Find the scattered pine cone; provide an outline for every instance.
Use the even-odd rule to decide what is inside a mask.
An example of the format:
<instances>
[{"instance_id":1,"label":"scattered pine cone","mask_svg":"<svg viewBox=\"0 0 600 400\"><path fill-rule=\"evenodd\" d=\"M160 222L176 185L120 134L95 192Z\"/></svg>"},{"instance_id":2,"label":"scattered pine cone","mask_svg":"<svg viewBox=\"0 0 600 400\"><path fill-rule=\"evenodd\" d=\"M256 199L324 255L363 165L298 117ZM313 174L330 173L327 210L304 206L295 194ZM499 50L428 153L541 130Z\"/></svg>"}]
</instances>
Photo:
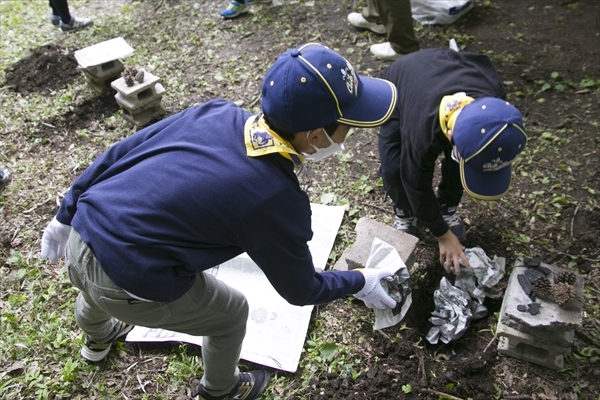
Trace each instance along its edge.
<instances>
[{"instance_id":1,"label":"scattered pine cone","mask_svg":"<svg viewBox=\"0 0 600 400\"><path fill-rule=\"evenodd\" d=\"M134 84L134 80L132 76L130 75L126 75L128 76L124 76L124 80L128 87L129 86L133 86Z\"/></svg>"},{"instance_id":2,"label":"scattered pine cone","mask_svg":"<svg viewBox=\"0 0 600 400\"><path fill-rule=\"evenodd\" d=\"M135 76L135 80L139 83L142 83L144 79L144 72L145 71L141 70L137 72Z\"/></svg>"},{"instance_id":3,"label":"scattered pine cone","mask_svg":"<svg viewBox=\"0 0 600 400\"><path fill-rule=\"evenodd\" d=\"M140 83L143 82L144 76L144 72L140 70L138 73L138 71L135 67L131 66L126 66L122 74L122 76L124 79L127 86L132 86L135 84L135 80L136 81Z\"/></svg>"},{"instance_id":4,"label":"scattered pine cone","mask_svg":"<svg viewBox=\"0 0 600 400\"><path fill-rule=\"evenodd\" d=\"M565 283L569 285L574 285L576 281L576 275L574 272L568 271L562 271L555 275L554 282L555 284L560 283Z\"/></svg>"},{"instance_id":5,"label":"scattered pine cone","mask_svg":"<svg viewBox=\"0 0 600 400\"><path fill-rule=\"evenodd\" d=\"M576 296L576 292L574 287L566 283L562 282L554 285L552 289L552 294L556 303L560 306L564 305L572 300L574 300Z\"/></svg>"},{"instance_id":6,"label":"scattered pine cone","mask_svg":"<svg viewBox=\"0 0 600 400\"><path fill-rule=\"evenodd\" d=\"M132 70L135 69L131 66L126 66L122 74L123 77L127 76L132 75Z\"/></svg>"},{"instance_id":7,"label":"scattered pine cone","mask_svg":"<svg viewBox=\"0 0 600 400\"><path fill-rule=\"evenodd\" d=\"M537 297L544 299L552 299L553 295L552 294L552 285L548 278L544 276L540 276L539 278L534 281L532 285L533 291Z\"/></svg>"}]
</instances>

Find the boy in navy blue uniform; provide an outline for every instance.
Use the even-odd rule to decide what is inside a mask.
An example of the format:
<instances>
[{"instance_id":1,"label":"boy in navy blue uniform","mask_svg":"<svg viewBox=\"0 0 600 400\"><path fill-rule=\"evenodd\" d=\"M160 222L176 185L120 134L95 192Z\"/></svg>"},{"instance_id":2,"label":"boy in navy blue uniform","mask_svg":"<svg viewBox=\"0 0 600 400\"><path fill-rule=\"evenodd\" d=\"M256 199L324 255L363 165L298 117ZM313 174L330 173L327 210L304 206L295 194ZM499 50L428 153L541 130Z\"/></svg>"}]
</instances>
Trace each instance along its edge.
<instances>
[{"instance_id":1,"label":"boy in navy blue uniform","mask_svg":"<svg viewBox=\"0 0 600 400\"><path fill-rule=\"evenodd\" d=\"M493 65L486 55L451 50L427 49L409 54L394 62L380 76L394 83L398 90L398 99L393 115L380 129L379 146L381 163L380 170L386 192L391 199L395 214L394 228L414 235L417 221L439 239L440 261L449 273L452 266L457 275L460 270L460 259L469 268L469 263L461 243L466 237L465 227L456 212L464 191L474 199L494 200L503 196L509 189L511 177L511 163L524 148L527 140L520 112L505 100L505 90ZM441 165L441 180L436 190L432 187L437 160L440 154L444 155Z\"/></svg>"},{"instance_id":2,"label":"boy in navy blue uniform","mask_svg":"<svg viewBox=\"0 0 600 400\"><path fill-rule=\"evenodd\" d=\"M335 52L319 44L306 44L282 54L266 74L262 91L262 113L254 115L225 100L217 100L185 110L120 141L101 155L75 180L42 238L42 256L54 262L66 253L66 265L71 280L79 290L74 318L88 339L80 354L89 361L103 360L114 341L125 336L134 325L161 328L204 337L202 348L204 375L193 397L200 399L258 399L270 382L267 371L239 372L237 366L248 316L248 306L244 295L204 271L245 252L258 264L279 294L294 305L321 304L352 294L370 307L393 308L396 304L381 287L380 280L394 272L386 270L366 270L316 272L307 243L312 239L310 199L301 189L296 175L307 158L318 160L343 149L343 143L351 126L378 127L391 116L396 100L396 89L388 80L358 76L349 62Z\"/></svg>"}]
</instances>

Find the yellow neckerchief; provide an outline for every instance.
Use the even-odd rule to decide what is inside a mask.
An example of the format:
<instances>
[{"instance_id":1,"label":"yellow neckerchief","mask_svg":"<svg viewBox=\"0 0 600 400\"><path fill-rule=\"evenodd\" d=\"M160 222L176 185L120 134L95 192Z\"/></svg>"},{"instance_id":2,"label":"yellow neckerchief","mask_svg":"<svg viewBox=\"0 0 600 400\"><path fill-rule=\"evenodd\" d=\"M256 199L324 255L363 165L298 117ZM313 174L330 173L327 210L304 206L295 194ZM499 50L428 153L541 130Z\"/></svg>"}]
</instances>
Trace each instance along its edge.
<instances>
[{"instance_id":1,"label":"yellow neckerchief","mask_svg":"<svg viewBox=\"0 0 600 400\"><path fill-rule=\"evenodd\" d=\"M278 153L290 160L294 163L294 168L299 172L302 168L305 157L296 151L289 141L282 138L269 128L262 114L254 115L247 119L244 128L244 139L248 157L257 157L268 154Z\"/></svg>"},{"instance_id":2,"label":"yellow neckerchief","mask_svg":"<svg viewBox=\"0 0 600 400\"><path fill-rule=\"evenodd\" d=\"M440 126L444 134L448 137L448 130L453 131L455 122L463 107L475 100L471 97L467 96L465 92L459 92L452 95L448 95L443 97L440 103L439 112L439 118Z\"/></svg>"}]
</instances>

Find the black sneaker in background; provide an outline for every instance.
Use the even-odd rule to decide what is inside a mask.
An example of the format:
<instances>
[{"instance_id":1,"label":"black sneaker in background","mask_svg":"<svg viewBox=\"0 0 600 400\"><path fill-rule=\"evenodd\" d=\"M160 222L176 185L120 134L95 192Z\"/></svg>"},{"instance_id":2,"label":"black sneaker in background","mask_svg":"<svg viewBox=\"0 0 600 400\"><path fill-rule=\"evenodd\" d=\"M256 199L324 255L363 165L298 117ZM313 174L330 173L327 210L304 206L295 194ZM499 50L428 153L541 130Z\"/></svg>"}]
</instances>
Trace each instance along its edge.
<instances>
[{"instance_id":1,"label":"black sneaker in background","mask_svg":"<svg viewBox=\"0 0 600 400\"><path fill-rule=\"evenodd\" d=\"M66 24L59 20L59 25L60 29L64 32L72 32L87 28L93 25L93 20L91 19L84 18L72 17L70 23Z\"/></svg>"},{"instance_id":2,"label":"black sneaker in background","mask_svg":"<svg viewBox=\"0 0 600 400\"><path fill-rule=\"evenodd\" d=\"M465 241L466 237L466 230L463 222L458 216L456 212L456 207L448 207L442 204L441 209L442 215L444 220L448 225L451 231L461 242Z\"/></svg>"}]
</instances>

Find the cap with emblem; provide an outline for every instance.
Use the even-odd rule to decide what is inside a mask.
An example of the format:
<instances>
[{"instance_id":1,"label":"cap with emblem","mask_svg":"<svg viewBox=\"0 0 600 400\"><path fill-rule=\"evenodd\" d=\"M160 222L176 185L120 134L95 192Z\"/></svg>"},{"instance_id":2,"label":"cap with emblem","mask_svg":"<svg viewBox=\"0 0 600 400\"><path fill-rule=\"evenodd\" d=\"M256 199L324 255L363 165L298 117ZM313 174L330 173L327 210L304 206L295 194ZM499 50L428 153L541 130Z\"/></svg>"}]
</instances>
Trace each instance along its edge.
<instances>
[{"instance_id":1,"label":"cap with emblem","mask_svg":"<svg viewBox=\"0 0 600 400\"><path fill-rule=\"evenodd\" d=\"M358 127L373 127L381 125L391 116L396 102L396 88L390 81L357 75L352 65L343 57L334 51L318 43L309 43L287 51L280 56L266 74L262 89L262 109L269 122L279 129L291 132L299 132L319 128L334 123Z\"/></svg>"},{"instance_id":2,"label":"cap with emblem","mask_svg":"<svg viewBox=\"0 0 600 400\"><path fill-rule=\"evenodd\" d=\"M452 138L460 157L460 171L463 187L468 194L475 198L485 200L494 200L503 196L509 190L511 179L511 166L514 160L525 147L527 139L521 114L516 108L506 101L498 98L487 97L478 99L464 107L456 119Z\"/></svg>"}]
</instances>

